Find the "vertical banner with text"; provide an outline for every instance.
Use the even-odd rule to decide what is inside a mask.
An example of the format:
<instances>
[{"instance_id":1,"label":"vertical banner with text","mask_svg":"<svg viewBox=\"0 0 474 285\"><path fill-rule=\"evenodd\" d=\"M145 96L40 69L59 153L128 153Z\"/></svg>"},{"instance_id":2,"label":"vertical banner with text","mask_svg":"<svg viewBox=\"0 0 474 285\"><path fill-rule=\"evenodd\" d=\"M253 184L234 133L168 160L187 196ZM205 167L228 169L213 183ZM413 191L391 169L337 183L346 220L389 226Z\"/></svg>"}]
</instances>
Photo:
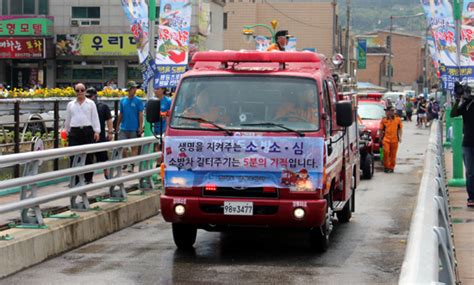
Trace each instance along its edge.
<instances>
[{"instance_id":1,"label":"vertical banner with text","mask_svg":"<svg viewBox=\"0 0 474 285\"><path fill-rule=\"evenodd\" d=\"M360 69L366 69L367 61L367 40L365 39L358 39L357 42L357 52L358 50L357 56L358 54L357 61L357 68Z\"/></svg>"},{"instance_id":2,"label":"vertical banner with text","mask_svg":"<svg viewBox=\"0 0 474 285\"><path fill-rule=\"evenodd\" d=\"M121 0L124 12L131 24L131 30L136 40L136 44L140 63L142 69L143 83L142 87L146 90L149 81L155 77L157 70L154 60L150 53L150 39L148 19L148 6L145 0Z\"/></svg>"},{"instance_id":3,"label":"vertical banner with text","mask_svg":"<svg viewBox=\"0 0 474 285\"><path fill-rule=\"evenodd\" d=\"M182 75L187 70L190 33L192 6L190 0L161 0L160 13L159 35L157 42L156 62L158 67L159 75L155 76L154 85L155 88L162 87L176 87Z\"/></svg>"},{"instance_id":4,"label":"vertical banner with text","mask_svg":"<svg viewBox=\"0 0 474 285\"><path fill-rule=\"evenodd\" d=\"M449 1L435 1L421 0L428 23L428 28L431 32L431 36L427 36L427 42L430 53L435 66L439 68L441 78L443 82L443 85L446 90L453 91L455 81L474 80L474 0L469 0L463 1L463 6L459 6L459 1L454 1L454 8ZM456 35L455 18L461 20L460 49L461 50L459 67L457 62L456 43Z\"/></svg>"}]
</instances>

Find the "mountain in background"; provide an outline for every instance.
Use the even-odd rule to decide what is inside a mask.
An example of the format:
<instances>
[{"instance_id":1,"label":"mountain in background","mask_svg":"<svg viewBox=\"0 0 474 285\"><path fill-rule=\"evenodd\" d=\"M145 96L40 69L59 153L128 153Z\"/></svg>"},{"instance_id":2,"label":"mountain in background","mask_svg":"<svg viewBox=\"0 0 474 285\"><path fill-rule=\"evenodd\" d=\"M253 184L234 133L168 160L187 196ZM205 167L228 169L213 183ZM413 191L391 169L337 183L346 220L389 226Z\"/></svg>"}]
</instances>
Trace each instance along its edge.
<instances>
[{"instance_id":1,"label":"mountain in background","mask_svg":"<svg viewBox=\"0 0 474 285\"><path fill-rule=\"evenodd\" d=\"M424 11L419 0L351 0L351 28L353 33L357 34L361 34L377 30L389 30L390 26L390 16L413 15ZM426 20L424 16L401 19L393 19L393 27L394 31L404 32L419 35L423 35L426 27ZM344 28L346 25L346 0L338 0L339 8L339 19Z\"/></svg>"}]
</instances>

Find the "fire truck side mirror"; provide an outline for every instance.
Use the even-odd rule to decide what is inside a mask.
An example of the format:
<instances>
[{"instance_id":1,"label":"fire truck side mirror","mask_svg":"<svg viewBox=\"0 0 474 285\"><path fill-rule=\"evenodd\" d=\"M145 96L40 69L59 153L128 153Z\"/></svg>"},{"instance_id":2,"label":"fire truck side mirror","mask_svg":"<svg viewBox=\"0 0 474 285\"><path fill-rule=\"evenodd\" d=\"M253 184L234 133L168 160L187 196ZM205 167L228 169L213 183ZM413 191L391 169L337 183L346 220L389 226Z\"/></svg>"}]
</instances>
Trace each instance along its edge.
<instances>
[{"instance_id":1,"label":"fire truck side mirror","mask_svg":"<svg viewBox=\"0 0 474 285\"><path fill-rule=\"evenodd\" d=\"M160 121L160 110L161 112L160 105L160 100L156 99L149 99L146 105L146 118L149 123L156 123Z\"/></svg>"},{"instance_id":2,"label":"fire truck side mirror","mask_svg":"<svg viewBox=\"0 0 474 285\"><path fill-rule=\"evenodd\" d=\"M337 119L337 125L343 127L348 127L352 125L353 121L354 114L353 113L352 102L348 100L344 100L346 101L341 101L336 104L336 112L337 116L336 121Z\"/></svg>"}]
</instances>

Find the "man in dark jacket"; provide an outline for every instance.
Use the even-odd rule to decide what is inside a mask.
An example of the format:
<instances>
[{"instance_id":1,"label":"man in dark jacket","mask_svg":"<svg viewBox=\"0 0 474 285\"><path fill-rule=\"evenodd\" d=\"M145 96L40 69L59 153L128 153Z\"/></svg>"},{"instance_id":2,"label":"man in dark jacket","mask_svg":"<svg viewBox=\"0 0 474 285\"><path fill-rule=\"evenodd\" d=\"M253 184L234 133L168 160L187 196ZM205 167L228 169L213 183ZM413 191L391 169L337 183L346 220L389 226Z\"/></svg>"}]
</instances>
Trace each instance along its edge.
<instances>
[{"instance_id":1,"label":"man in dark jacket","mask_svg":"<svg viewBox=\"0 0 474 285\"><path fill-rule=\"evenodd\" d=\"M464 129L463 130L464 135L462 144L464 164L466 171L466 186L468 195L467 206L470 207L474 207L474 96L471 95L471 88L468 86L463 86L456 81L455 87L457 96L453 107L450 114L451 117L462 116ZM460 105L461 99L461 95L464 95L462 103Z\"/></svg>"}]
</instances>

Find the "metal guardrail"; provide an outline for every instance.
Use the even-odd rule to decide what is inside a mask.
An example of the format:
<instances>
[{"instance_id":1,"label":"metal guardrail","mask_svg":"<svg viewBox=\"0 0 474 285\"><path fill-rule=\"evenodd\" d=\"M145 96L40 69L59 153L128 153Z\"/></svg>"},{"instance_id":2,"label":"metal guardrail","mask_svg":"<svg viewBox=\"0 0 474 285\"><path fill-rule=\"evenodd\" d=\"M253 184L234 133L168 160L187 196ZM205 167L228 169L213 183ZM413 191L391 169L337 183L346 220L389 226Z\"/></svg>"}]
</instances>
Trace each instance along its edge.
<instances>
[{"instance_id":1,"label":"metal guardrail","mask_svg":"<svg viewBox=\"0 0 474 285\"><path fill-rule=\"evenodd\" d=\"M443 146L442 125L439 121L432 125L430 138L425 158L424 170L420 186L416 208L413 213L405 256L400 275L399 284L457 284L457 265L453 240L453 234L449 204L449 197Z\"/></svg>"},{"instance_id":2,"label":"metal guardrail","mask_svg":"<svg viewBox=\"0 0 474 285\"><path fill-rule=\"evenodd\" d=\"M107 187L109 188L110 200L116 202L124 201L128 197L123 184L128 181L138 180L139 189L154 189L152 175L160 172L160 168L153 168L154 162L161 157L161 152L153 152L152 145L157 142L154 136L134 139L85 145L40 151L0 156L0 169L20 164L25 165L22 177L4 181L0 181L0 190L14 186L21 186L20 201L6 204L0 205L0 214L17 210L21 210L21 225L28 227L41 227L45 225L40 208L41 204L53 201L61 198L70 197L70 210L82 211L90 209L89 201L87 197L87 192ZM68 176L70 176L69 189L38 197L38 183ZM71 168L38 174L39 165L44 161L51 160L65 156L71 157L73 162ZM100 182L86 185L84 178L85 173L108 168L110 179ZM86 155L108 150L112 150L112 158L108 161L89 165L85 165ZM127 147L141 147L141 155L122 159L122 150ZM139 167L139 173L122 176L122 166L132 163L137 163Z\"/></svg>"}]
</instances>

